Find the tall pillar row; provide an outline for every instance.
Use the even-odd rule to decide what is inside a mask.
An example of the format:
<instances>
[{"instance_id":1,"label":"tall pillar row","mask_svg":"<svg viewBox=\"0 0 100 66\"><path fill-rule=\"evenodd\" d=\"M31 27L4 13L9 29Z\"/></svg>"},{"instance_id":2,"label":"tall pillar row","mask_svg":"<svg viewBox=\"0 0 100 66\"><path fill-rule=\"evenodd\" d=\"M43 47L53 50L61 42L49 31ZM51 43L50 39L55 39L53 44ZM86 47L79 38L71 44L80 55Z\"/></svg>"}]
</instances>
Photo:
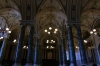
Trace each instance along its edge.
<instances>
[{"instance_id":1,"label":"tall pillar row","mask_svg":"<svg viewBox=\"0 0 100 66\"><path fill-rule=\"evenodd\" d=\"M34 64L33 65L36 66L40 66L41 65L40 61L41 63L40 58L39 56L41 52L40 53L38 48L40 47L38 43L39 43L38 37L36 40L35 50L34 54L34 58L30 58L32 57L32 47L33 41L32 43L33 39L33 36L32 38L33 34L34 28L32 25L30 29L30 34L28 44L29 50L28 48L27 61L26 66L29 65L27 66L32 66L32 61L32 59ZM21 54L22 56L21 52L22 54L23 43L25 31L25 27L27 26L23 25L22 24L21 29L19 37L19 40L17 48L15 62L14 66L21 66ZM73 40L72 30L72 26L69 26L68 29L68 43L69 47L70 61L70 66L76 66L76 65L75 50ZM82 65L86 65L86 57L85 50L82 37L80 26L77 26L76 29L77 29L77 33L78 37L79 45L80 52ZM65 46L64 43L65 45L65 41L63 38L62 43L62 48L61 46L62 49L61 51L59 46L59 60L62 60L60 61L59 61L59 65L61 65L65 66L66 64L66 56L65 52L66 54L65 50ZM3 51L5 50L3 50L5 46L6 40L5 38L1 49L1 53L0 58L1 56L0 61L2 57L3 55ZM61 52L62 51L62 54Z\"/></svg>"},{"instance_id":2,"label":"tall pillar row","mask_svg":"<svg viewBox=\"0 0 100 66\"><path fill-rule=\"evenodd\" d=\"M73 40L72 27L70 24L68 27L68 42L69 50L70 62L70 66L76 66L76 60L75 53L74 42L73 44L74 41ZM82 66L85 65L83 66L87 66L86 54L84 45L82 37L81 29L79 25L76 25L78 26L74 26L76 27L78 40L80 53Z\"/></svg>"},{"instance_id":3,"label":"tall pillar row","mask_svg":"<svg viewBox=\"0 0 100 66\"><path fill-rule=\"evenodd\" d=\"M41 52L39 52L39 48L42 46L39 46L39 38L38 37L36 37L36 41L35 41L35 47L33 52L33 34L34 34L34 27L32 25L30 25L30 34L29 34L29 40L28 40L28 53L27 53L27 61L26 61L26 65L25 66L40 66L41 65L41 62L42 60L41 60L41 57L40 54L41 54ZM19 41L18 40L17 51L16 51L15 63L14 66L23 66L21 65L21 56L22 56L23 42L24 42L25 27L27 26L23 24L21 25L21 31L20 30ZM32 54L34 55L32 56ZM22 21L23 22L23 21ZM27 23L27 22L26 23ZM34 54L33 54L34 53Z\"/></svg>"},{"instance_id":4,"label":"tall pillar row","mask_svg":"<svg viewBox=\"0 0 100 66\"><path fill-rule=\"evenodd\" d=\"M27 22L27 21L22 21L21 29L20 32L19 39L16 52L15 62L14 66L23 66L21 65L22 55L23 43L24 41L25 29L27 25L26 26ZM31 26L28 22L28 24L30 27L30 31L28 43L28 51L27 55L26 66L33 66L33 65L32 62L33 64L33 59L35 58L32 57L33 51L33 40L34 28L32 24ZM24 24L22 23L24 22Z\"/></svg>"}]
</instances>

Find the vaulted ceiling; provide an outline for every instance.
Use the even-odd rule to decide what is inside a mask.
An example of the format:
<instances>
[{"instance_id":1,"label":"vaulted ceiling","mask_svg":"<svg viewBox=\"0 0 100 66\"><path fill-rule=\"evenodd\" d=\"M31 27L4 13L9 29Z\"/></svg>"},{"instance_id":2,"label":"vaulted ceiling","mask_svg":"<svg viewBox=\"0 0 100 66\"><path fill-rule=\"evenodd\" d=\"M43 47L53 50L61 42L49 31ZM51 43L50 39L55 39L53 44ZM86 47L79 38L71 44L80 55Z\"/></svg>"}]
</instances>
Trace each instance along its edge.
<instances>
[{"instance_id":1,"label":"vaulted ceiling","mask_svg":"<svg viewBox=\"0 0 100 66\"><path fill-rule=\"evenodd\" d=\"M49 38L54 37L52 38L56 40L57 41L61 37L63 30L62 26L66 25L65 26L66 28L67 24L67 13L66 15L67 0L52 0L52 3L51 0L36 0L36 21L39 27L38 29L39 29L40 38L44 41L45 41ZM4 27L6 23L6 27L9 27L11 31L15 31L14 33L20 34L17 32L19 32L20 26L20 21L18 21L22 19L22 16L20 12L20 8L22 4L22 0L0 0L0 26ZM98 24L100 24L100 22L97 20L100 19L100 0L82 0L81 7L81 16L82 26L83 38L85 39L89 37L89 32L94 28L100 28ZM54 30L51 31L52 35L51 37L46 33L44 31L45 29L50 30L47 28L52 27L54 29L58 28L58 33L56 34L53 33ZM75 42L77 42L77 41L76 37L77 39L75 28L73 28L74 38ZM67 29L64 29L66 34L67 34ZM26 0L27 2L32 0ZM28 33L28 28L26 32Z\"/></svg>"}]
</instances>

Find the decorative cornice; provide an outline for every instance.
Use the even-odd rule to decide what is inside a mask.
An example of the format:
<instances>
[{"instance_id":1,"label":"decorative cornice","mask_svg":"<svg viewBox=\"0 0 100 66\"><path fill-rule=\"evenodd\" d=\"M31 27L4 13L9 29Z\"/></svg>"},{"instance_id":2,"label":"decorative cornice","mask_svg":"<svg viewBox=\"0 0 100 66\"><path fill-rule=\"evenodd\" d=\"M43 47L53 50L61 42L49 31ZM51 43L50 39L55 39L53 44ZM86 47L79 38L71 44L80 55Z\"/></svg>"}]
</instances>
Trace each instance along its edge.
<instances>
[{"instance_id":1,"label":"decorative cornice","mask_svg":"<svg viewBox=\"0 0 100 66\"><path fill-rule=\"evenodd\" d=\"M35 21L36 20L20 20L20 24L23 25L23 24L26 25L34 25Z\"/></svg>"},{"instance_id":2,"label":"decorative cornice","mask_svg":"<svg viewBox=\"0 0 100 66\"><path fill-rule=\"evenodd\" d=\"M69 25L80 24L81 24L81 21L67 21L68 26Z\"/></svg>"}]
</instances>

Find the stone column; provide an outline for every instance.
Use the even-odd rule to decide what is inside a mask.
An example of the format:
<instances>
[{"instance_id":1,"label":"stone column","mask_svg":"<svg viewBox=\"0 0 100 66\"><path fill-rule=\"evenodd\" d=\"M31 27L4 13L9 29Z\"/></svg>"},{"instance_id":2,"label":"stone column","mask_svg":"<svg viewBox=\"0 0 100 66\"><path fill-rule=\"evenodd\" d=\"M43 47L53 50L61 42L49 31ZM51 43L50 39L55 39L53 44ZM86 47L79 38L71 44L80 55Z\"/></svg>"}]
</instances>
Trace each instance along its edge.
<instances>
[{"instance_id":1,"label":"stone column","mask_svg":"<svg viewBox=\"0 0 100 66\"><path fill-rule=\"evenodd\" d=\"M76 26L78 38L79 46L80 53L81 57L81 61L82 65L86 65L87 63L86 55L85 48L82 37L81 29L79 25Z\"/></svg>"},{"instance_id":2,"label":"stone column","mask_svg":"<svg viewBox=\"0 0 100 66\"><path fill-rule=\"evenodd\" d=\"M72 28L72 26L68 26L68 41L69 49L70 61L70 66L76 66L76 62L75 51L74 45L73 41L74 43L73 39Z\"/></svg>"},{"instance_id":3,"label":"stone column","mask_svg":"<svg viewBox=\"0 0 100 66\"><path fill-rule=\"evenodd\" d=\"M39 41L38 37L36 37L36 41L34 53L34 59L33 57L34 62L33 60L34 63L33 66L40 66L39 63Z\"/></svg>"},{"instance_id":4,"label":"stone column","mask_svg":"<svg viewBox=\"0 0 100 66\"><path fill-rule=\"evenodd\" d=\"M100 66L100 58L98 50L96 45L95 36L96 35L92 34L92 42L94 47L94 51L95 55L94 53L95 57L97 66Z\"/></svg>"},{"instance_id":5,"label":"stone column","mask_svg":"<svg viewBox=\"0 0 100 66\"><path fill-rule=\"evenodd\" d=\"M59 66L62 66L63 65L62 61L63 63L62 59L62 55L61 48L61 44L58 45L58 49L59 61Z\"/></svg>"},{"instance_id":6,"label":"stone column","mask_svg":"<svg viewBox=\"0 0 100 66\"><path fill-rule=\"evenodd\" d=\"M22 54L23 45L24 39L25 29L25 25L21 25L21 29L19 37L18 46L17 44L17 49L16 53L15 62L14 66L21 66L21 62Z\"/></svg>"},{"instance_id":7,"label":"stone column","mask_svg":"<svg viewBox=\"0 0 100 66\"><path fill-rule=\"evenodd\" d=\"M32 25L30 28L30 33L28 43L28 50L27 59L26 66L32 66L32 62L33 58L32 57L32 53L33 43L33 39L34 27Z\"/></svg>"},{"instance_id":8,"label":"stone column","mask_svg":"<svg viewBox=\"0 0 100 66\"><path fill-rule=\"evenodd\" d=\"M4 38L0 51L0 66L2 66L2 62L4 54L5 51L7 38Z\"/></svg>"},{"instance_id":9,"label":"stone column","mask_svg":"<svg viewBox=\"0 0 100 66\"><path fill-rule=\"evenodd\" d=\"M39 66L41 66L42 62L42 45L39 44L39 48L38 46L39 52L38 56L39 60L38 59L39 62Z\"/></svg>"},{"instance_id":10,"label":"stone column","mask_svg":"<svg viewBox=\"0 0 100 66\"><path fill-rule=\"evenodd\" d=\"M63 66L64 66L68 65L66 63L67 59L66 58L66 54L65 43L65 38L63 36L62 41L62 56Z\"/></svg>"}]
</instances>

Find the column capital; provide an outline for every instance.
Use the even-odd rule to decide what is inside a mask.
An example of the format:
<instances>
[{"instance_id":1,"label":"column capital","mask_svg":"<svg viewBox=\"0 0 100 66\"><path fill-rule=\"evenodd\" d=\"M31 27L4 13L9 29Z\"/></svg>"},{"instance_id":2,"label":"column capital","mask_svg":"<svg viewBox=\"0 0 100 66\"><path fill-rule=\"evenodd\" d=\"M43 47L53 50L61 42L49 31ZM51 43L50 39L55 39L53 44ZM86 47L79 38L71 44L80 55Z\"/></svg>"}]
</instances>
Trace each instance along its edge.
<instances>
[{"instance_id":1,"label":"column capital","mask_svg":"<svg viewBox=\"0 0 100 66\"><path fill-rule=\"evenodd\" d=\"M58 43L58 45L61 45L62 42L60 41L56 43Z\"/></svg>"},{"instance_id":2,"label":"column capital","mask_svg":"<svg viewBox=\"0 0 100 66\"><path fill-rule=\"evenodd\" d=\"M34 25L35 21L36 20L20 20L20 24L23 25Z\"/></svg>"},{"instance_id":3,"label":"column capital","mask_svg":"<svg viewBox=\"0 0 100 66\"><path fill-rule=\"evenodd\" d=\"M74 25L76 28L81 26L81 24L76 24Z\"/></svg>"},{"instance_id":4,"label":"column capital","mask_svg":"<svg viewBox=\"0 0 100 66\"><path fill-rule=\"evenodd\" d=\"M39 35L35 34L34 37L39 39Z\"/></svg>"},{"instance_id":5,"label":"column capital","mask_svg":"<svg viewBox=\"0 0 100 66\"><path fill-rule=\"evenodd\" d=\"M80 24L81 24L81 21L67 21L67 24L71 25Z\"/></svg>"},{"instance_id":6,"label":"column capital","mask_svg":"<svg viewBox=\"0 0 100 66\"><path fill-rule=\"evenodd\" d=\"M64 35L61 35L62 39L64 38L64 39L68 36Z\"/></svg>"}]
</instances>

